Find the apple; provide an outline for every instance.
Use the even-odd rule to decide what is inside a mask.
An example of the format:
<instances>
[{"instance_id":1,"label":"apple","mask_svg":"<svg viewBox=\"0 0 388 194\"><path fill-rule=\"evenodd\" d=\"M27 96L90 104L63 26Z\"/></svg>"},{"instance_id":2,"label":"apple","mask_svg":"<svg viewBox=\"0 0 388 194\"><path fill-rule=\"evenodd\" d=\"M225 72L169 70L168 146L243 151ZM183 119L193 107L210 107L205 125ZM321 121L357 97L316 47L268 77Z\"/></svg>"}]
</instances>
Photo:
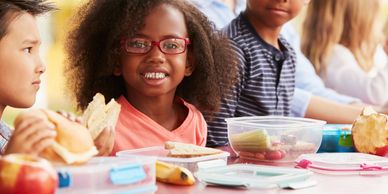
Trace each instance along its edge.
<instances>
[{"instance_id":1,"label":"apple","mask_svg":"<svg viewBox=\"0 0 388 194\"><path fill-rule=\"evenodd\" d=\"M0 157L0 193L3 194L54 194L56 189L58 185L58 177L56 171L48 161L40 157L23 154L11 154Z\"/></svg>"},{"instance_id":2,"label":"apple","mask_svg":"<svg viewBox=\"0 0 388 194\"><path fill-rule=\"evenodd\" d=\"M353 142L355 149L359 152L378 155L380 156L384 156L388 155L388 125L387 116L376 112L372 108L368 107L363 110L361 115L355 121L352 126L352 132Z\"/></svg>"}]
</instances>

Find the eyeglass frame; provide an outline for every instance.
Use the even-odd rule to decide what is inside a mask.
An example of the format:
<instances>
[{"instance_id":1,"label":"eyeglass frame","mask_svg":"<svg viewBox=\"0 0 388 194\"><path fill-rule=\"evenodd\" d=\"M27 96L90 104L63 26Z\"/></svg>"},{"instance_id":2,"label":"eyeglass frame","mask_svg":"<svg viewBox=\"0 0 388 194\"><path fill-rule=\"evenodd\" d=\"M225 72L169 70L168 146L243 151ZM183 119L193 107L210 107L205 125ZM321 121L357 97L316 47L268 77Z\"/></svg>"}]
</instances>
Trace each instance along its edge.
<instances>
[{"instance_id":1,"label":"eyeglass frame","mask_svg":"<svg viewBox=\"0 0 388 194\"><path fill-rule=\"evenodd\" d=\"M184 53L187 49L189 44L190 46L191 42L189 38L173 37L169 38L165 38L158 41L151 40L151 44L150 48L147 52L141 53L128 52L128 51L126 48L127 41L135 38L122 38L120 42L121 45L123 50L127 53L132 54L138 54L140 55L149 53L154 47L155 46L157 46L159 50L160 51L164 54L169 55L175 55ZM160 46L160 42L164 41L169 39L175 39L184 40L185 46L184 44L184 49L182 52L176 53L167 53L162 50ZM148 40L150 39L143 38L143 39Z\"/></svg>"}]
</instances>

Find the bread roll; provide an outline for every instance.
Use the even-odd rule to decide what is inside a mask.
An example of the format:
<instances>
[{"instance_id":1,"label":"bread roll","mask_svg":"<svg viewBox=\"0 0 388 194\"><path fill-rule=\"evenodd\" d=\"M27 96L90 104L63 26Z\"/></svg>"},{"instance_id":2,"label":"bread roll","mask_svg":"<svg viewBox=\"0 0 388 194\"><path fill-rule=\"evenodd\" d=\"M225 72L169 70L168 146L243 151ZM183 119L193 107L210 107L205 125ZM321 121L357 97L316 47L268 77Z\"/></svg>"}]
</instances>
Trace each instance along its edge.
<instances>
[{"instance_id":1,"label":"bread roll","mask_svg":"<svg viewBox=\"0 0 388 194\"><path fill-rule=\"evenodd\" d=\"M71 121L63 116L55 112L48 110L40 109L36 109L30 111L19 114L14 123L15 127L18 127L22 120L29 117L38 117L43 119L48 122L51 122L55 127L57 134L55 141L51 147L45 149L41 152L40 156L45 158L51 161L55 164L81 164L86 162L92 157L98 153L91 136L89 132L85 127L80 124L76 122Z\"/></svg>"}]
</instances>

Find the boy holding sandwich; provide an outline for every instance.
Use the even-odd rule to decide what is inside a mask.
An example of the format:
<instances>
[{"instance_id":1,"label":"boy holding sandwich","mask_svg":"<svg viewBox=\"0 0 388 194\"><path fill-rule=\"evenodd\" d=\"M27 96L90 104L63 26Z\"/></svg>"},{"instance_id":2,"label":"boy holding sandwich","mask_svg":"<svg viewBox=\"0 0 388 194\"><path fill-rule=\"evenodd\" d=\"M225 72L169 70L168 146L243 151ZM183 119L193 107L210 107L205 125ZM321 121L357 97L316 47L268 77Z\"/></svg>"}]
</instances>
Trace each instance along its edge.
<instances>
[{"instance_id":1,"label":"boy holding sandwich","mask_svg":"<svg viewBox=\"0 0 388 194\"><path fill-rule=\"evenodd\" d=\"M6 107L9 106L17 108L30 108L34 103L36 98L36 94L40 86L40 76L44 73L46 69L39 55L39 49L41 40L36 21L36 16L46 13L55 9L53 5L45 0L1 0L0 3L0 102L0 119ZM14 153L23 153L37 155L53 144L57 133L54 129L55 127L51 122L36 115L34 115L21 120L12 131L4 122L0 121L0 155ZM101 155L106 155L110 153L113 147L114 134L112 129L105 128L99 136L93 141Z\"/></svg>"},{"instance_id":2,"label":"boy holding sandwich","mask_svg":"<svg viewBox=\"0 0 388 194\"><path fill-rule=\"evenodd\" d=\"M34 104L37 92L40 86L40 76L45 72L46 68L42 62L39 55L39 47L41 43L41 39L38 30L35 16L45 13L54 9L53 5L47 3L43 0L4 0L0 2L0 70L1 74L0 79L0 119L7 105L17 108L26 108L30 107ZM37 154L53 142L56 132L53 130L54 126L40 119L31 117L31 118L23 120L19 127L13 131L3 122L0 123L0 154L19 153Z\"/></svg>"}]
</instances>

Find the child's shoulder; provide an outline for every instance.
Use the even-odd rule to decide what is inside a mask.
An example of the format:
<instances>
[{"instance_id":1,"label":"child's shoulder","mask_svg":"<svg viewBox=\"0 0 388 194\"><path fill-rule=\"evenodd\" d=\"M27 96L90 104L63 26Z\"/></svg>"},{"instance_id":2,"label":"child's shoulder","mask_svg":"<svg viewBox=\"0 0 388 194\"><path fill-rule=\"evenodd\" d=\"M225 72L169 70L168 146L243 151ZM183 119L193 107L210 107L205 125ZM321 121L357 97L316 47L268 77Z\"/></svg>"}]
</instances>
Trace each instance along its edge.
<instances>
[{"instance_id":1,"label":"child's shoulder","mask_svg":"<svg viewBox=\"0 0 388 194\"><path fill-rule=\"evenodd\" d=\"M222 32L230 38L232 39L240 36L243 35L245 30L247 30L247 28L244 24L244 19L242 14L241 14L238 16L230 22L227 26L222 29Z\"/></svg>"},{"instance_id":2,"label":"child's shoulder","mask_svg":"<svg viewBox=\"0 0 388 194\"><path fill-rule=\"evenodd\" d=\"M192 105L191 103L186 101L182 98L179 98L176 100L180 102L178 103L180 103L184 106L190 110L188 111L196 112L200 112L193 103Z\"/></svg>"}]
</instances>

